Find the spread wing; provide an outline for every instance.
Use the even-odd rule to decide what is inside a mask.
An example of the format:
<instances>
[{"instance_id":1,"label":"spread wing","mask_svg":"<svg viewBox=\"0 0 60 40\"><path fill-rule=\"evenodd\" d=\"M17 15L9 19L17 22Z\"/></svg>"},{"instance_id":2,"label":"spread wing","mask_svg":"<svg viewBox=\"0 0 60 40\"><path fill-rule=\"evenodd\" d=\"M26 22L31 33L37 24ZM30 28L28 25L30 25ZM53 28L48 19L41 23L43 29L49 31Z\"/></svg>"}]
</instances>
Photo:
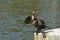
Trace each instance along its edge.
<instances>
[{"instance_id":1,"label":"spread wing","mask_svg":"<svg viewBox=\"0 0 60 40\"><path fill-rule=\"evenodd\" d=\"M31 23L31 16L28 16L24 21L25 24L27 24Z\"/></svg>"}]
</instances>

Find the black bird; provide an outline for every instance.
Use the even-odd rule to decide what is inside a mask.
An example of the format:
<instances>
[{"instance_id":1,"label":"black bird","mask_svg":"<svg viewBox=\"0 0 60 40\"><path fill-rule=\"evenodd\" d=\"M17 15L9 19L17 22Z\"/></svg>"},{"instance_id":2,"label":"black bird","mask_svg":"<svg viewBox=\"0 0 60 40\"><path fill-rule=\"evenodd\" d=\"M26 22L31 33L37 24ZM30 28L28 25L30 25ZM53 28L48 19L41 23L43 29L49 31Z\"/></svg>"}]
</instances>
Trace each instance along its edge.
<instances>
[{"instance_id":1,"label":"black bird","mask_svg":"<svg viewBox=\"0 0 60 40\"><path fill-rule=\"evenodd\" d=\"M28 16L24 21L24 23L28 24L32 23L37 29L37 32L39 32L39 30L46 28L45 22L41 19L39 18L34 18L33 21L31 16Z\"/></svg>"},{"instance_id":2,"label":"black bird","mask_svg":"<svg viewBox=\"0 0 60 40\"><path fill-rule=\"evenodd\" d=\"M32 24L37 28L37 35L40 31L41 33L43 28L44 29L47 27L45 23L42 19L38 18L36 14L38 11L37 12L33 11L32 14L33 12L32 16L28 16L24 21L24 23L29 24L31 23ZM43 33L44 35L44 32Z\"/></svg>"}]
</instances>

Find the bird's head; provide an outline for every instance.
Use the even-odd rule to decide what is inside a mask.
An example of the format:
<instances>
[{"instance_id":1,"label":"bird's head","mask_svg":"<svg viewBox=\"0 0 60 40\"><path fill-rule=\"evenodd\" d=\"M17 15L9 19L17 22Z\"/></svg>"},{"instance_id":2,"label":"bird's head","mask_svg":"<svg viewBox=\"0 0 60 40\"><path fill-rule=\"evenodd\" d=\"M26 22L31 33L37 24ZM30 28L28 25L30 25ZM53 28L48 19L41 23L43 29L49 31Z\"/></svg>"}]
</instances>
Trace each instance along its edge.
<instances>
[{"instance_id":1,"label":"bird's head","mask_svg":"<svg viewBox=\"0 0 60 40\"><path fill-rule=\"evenodd\" d=\"M28 16L24 21L25 24L29 24L32 23L33 19L34 21L36 17L37 19L37 13L40 11L38 10L33 10L32 12L32 16Z\"/></svg>"}]
</instances>

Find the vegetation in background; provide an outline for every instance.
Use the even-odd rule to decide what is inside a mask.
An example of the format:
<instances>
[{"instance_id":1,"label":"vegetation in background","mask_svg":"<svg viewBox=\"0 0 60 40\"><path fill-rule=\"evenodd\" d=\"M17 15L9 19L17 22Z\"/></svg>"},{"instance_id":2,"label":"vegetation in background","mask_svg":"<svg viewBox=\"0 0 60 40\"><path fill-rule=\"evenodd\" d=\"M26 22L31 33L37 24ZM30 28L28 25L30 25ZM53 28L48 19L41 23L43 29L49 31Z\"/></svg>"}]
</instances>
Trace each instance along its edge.
<instances>
[{"instance_id":1,"label":"vegetation in background","mask_svg":"<svg viewBox=\"0 0 60 40\"><path fill-rule=\"evenodd\" d=\"M18 15L27 15L31 14L31 11L35 9L37 9L38 5L38 0L22 0L18 2L15 1L16 2L8 7L9 12L12 12L9 14L16 17ZM14 0L13 0L13 1L14 1Z\"/></svg>"}]
</instances>

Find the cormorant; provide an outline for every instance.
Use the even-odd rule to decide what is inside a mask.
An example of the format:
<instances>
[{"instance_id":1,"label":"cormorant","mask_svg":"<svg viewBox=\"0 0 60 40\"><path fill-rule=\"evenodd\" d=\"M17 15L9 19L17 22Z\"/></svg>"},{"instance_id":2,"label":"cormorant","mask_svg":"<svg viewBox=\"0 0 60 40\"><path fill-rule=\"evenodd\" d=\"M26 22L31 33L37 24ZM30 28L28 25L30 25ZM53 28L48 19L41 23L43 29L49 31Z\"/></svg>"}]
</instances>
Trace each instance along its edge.
<instances>
[{"instance_id":1,"label":"cormorant","mask_svg":"<svg viewBox=\"0 0 60 40\"><path fill-rule=\"evenodd\" d=\"M45 23L42 19L38 18L36 12L37 14L38 10L37 12L33 11L32 14L33 12L32 16L28 16L24 21L24 23L29 24L31 23L32 24L37 28L37 35L39 32L43 32L41 30L46 28L47 27ZM43 34L44 36L44 33Z\"/></svg>"}]
</instances>

